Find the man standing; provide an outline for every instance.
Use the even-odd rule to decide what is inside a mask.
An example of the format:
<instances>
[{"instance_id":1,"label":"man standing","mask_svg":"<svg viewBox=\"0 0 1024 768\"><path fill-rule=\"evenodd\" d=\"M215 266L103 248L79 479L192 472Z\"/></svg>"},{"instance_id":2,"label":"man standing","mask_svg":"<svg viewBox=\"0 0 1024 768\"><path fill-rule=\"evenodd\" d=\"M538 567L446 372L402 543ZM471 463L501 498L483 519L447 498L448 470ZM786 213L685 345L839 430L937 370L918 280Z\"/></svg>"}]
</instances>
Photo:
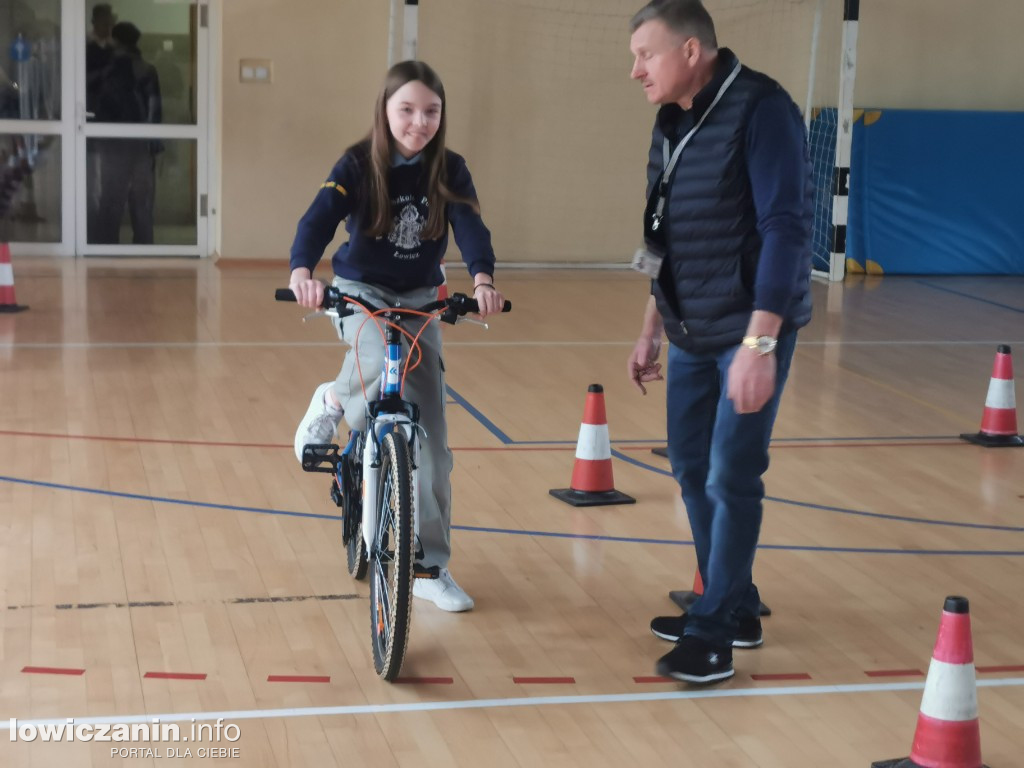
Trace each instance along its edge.
<instances>
[{"instance_id":1,"label":"man standing","mask_svg":"<svg viewBox=\"0 0 1024 768\"><path fill-rule=\"evenodd\" d=\"M699 0L652 0L631 21L632 78L640 81L649 102L659 105L648 162L648 201L644 223L646 249L637 259L653 280L640 334L628 362L629 376L643 393L645 383L663 378L658 360L663 331L669 339L667 383L668 452L674 476L681 486L705 591L684 616L659 617L650 622L653 633L677 645L657 663L657 673L694 683L711 683L733 676L732 648L762 645L758 592L752 581L752 566L760 529L770 436L800 328L809 322L812 206L813 198L805 132L799 110L778 82L742 66L731 50L718 48L713 21Z\"/></svg>"}]
</instances>

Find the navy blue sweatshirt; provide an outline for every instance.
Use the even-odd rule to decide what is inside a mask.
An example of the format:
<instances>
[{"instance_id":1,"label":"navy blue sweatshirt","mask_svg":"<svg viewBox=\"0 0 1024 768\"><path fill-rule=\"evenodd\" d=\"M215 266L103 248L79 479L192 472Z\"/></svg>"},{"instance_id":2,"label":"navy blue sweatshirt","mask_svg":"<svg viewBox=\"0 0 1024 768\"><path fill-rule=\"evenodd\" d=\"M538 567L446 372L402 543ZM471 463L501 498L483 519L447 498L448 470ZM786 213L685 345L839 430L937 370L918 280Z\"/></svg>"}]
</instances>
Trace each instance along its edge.
<instances>
[{"instance_id":1,"label":"navy blue sweatshirt","mask_svg":"<svg viewBox=\"0 0 1024 768\"><path fill-rule=\"evenodd\" d=\"M429 213L423 167L421 162L402 162L391 167L388 174L388 184L394 220L388 236L374 238L366 236L366 180L369 162L368 143L364 142L348 150L334 167L309 208L299 222L291 251L290 268L306 267L312 272L322 257L325 249L334 237L339 223L345 219L349 240L340 246L332 259L333 273L346 279L380 285L399 292L443 284L444 279L440 267L448 242L447 230L441 239L425 240L419 238ZM480 272L493 275L495 259L489 230L468 204L455 203L446 205L446 213L471 276ZM448 187L458 196L475 200L477 195L464 159L454 152L446 151Z\"/></svg>"}]
</instances>

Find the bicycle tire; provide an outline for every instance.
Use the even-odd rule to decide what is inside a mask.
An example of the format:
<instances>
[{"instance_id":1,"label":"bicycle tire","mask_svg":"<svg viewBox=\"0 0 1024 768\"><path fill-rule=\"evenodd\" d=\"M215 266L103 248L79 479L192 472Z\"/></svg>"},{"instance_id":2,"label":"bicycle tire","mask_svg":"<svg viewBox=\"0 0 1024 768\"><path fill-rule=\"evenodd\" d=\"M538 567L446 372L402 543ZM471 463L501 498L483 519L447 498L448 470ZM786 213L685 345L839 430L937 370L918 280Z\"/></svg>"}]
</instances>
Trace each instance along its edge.
<instances>
[{"instance_id":1,"label":"bicycle tire","mask_svg":"<svg viewBox=\"0 0 1024 768\"><path fill-rule=\"evenodd\" d=\"M376 502L378 511L372 546L369 554L371 641L375 669L378 675L388 681L393 681L399 674L408 644L411 616L414 549L414 518L412 506L412 466L408 445L401 434L389 433L381 440L381 464Z\"/></svg>"},{"instance_id":2,"label":"bicycle tire","mask_svg":"<svg viewBox=\"0 0 1024 768\"><path fill-rule=\"evenodd\" d=\"M343 486L342 500L343 506L343 542L346 547L347 569L350 575L357 580L365 580L368 568L368 560L362 530L362 505L361 490L362 482L361 463L345 456L342 470Z\"/></svg>"}]
</instances>

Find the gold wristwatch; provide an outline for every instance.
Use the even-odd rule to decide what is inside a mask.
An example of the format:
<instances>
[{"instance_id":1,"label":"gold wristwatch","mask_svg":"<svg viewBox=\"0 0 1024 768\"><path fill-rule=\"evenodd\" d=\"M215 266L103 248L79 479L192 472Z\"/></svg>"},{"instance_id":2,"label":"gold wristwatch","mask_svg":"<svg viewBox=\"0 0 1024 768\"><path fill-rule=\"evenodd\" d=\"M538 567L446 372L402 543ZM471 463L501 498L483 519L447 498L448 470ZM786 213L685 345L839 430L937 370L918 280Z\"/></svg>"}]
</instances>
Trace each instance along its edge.
<instances>
[{"instance_id":1,"label":"gold wristwatch","mask_svg":"<svg viewBox=\"0 0 1024 768\"><path fill-rule=\"evenodd\" d=\"M761 336L747 336L743 338L741 342L743 346L756 352L761 356L765 356L771 354L775 351L777 344L777 339L771 336L763 335Z\"/></svg>"}]
</instances>

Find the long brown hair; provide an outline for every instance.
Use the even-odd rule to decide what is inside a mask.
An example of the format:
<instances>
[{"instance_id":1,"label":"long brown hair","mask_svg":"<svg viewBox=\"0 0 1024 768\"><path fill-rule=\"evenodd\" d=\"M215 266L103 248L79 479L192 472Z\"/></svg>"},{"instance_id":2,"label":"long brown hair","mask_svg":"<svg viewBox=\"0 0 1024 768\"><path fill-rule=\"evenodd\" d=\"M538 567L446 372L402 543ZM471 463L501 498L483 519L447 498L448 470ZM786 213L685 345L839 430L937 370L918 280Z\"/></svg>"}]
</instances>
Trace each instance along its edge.
<instances>
[{"instance_id":1,"label":"long brown hair","mask_svg":"<svg viewBox=\"0 0 1024 768\"><path fill-rule=\"evenodd\" d=\"M367 182L366 234L373 237L387 236L394 225L387 179L396 145L388 123L386 108L388 101L395 92L409 82L419 81L441 98L441 113L438 131L422 152L422 168L425 175L429 213L422 235L424 239L439 239L447 232L446 203L467 203L479 214L479 201L455 195L448 186L445 144L446 120L446 104L443 84L434 70L423 61L403 61L390 68L376 102L374 121L369 137L369 164Z\"/></svg>"}]
</instances>

